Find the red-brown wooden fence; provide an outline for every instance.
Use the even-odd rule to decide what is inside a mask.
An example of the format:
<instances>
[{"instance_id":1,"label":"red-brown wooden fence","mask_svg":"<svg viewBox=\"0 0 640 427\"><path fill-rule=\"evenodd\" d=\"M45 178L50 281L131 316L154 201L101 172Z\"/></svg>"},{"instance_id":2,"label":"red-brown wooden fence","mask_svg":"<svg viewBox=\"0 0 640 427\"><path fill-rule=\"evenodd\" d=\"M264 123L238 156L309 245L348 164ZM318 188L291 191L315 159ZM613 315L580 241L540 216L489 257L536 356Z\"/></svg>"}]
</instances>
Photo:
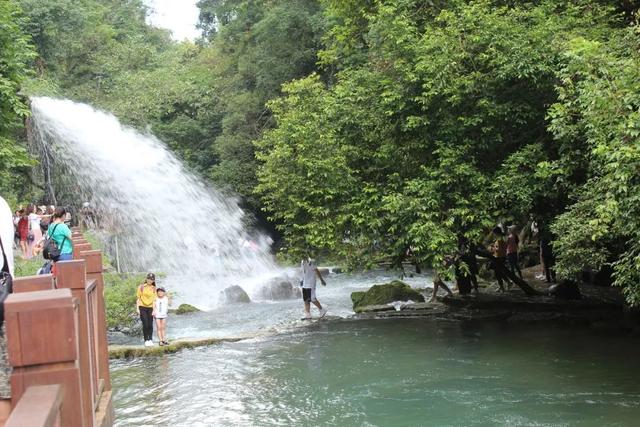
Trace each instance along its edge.
<instances>
[{"instance_id":1,"label":"red-brown wooden fence","mask_svg":"<svg viewBox=\"0 0 640 427\"><path fill-rule=\"evenodd\" d=\"M104 290L101 252L94 250L77 229L73 229L74 260L56 263L56 276L48 275L33 276L14 279L14 293L5 300L5 324L9 364L13 367L10 379L11 387L10 412L3 426L49 427L54 426L103 427L112 426L114 417L109 367Z\"/></svg>"}]
</instances>

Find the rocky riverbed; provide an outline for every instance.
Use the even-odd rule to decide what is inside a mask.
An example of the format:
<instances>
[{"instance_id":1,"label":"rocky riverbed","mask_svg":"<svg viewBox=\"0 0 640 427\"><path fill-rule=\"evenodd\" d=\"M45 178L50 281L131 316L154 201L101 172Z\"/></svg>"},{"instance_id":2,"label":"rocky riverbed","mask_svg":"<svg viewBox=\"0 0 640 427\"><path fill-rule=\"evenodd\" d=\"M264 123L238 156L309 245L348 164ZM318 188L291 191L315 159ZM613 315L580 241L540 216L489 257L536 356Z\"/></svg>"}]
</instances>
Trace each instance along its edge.
<instances>
[{"instance_id":1,"label":"rocky riverbed","mask_svg":"<svg viewBox=\"0 0 640 427\"><path fill-rule=\"evenodd\" d=\"M579 284L581 299L567 300L546 295L538 296L526 296L521 290L514 286L502 293L498 292L495 285L486 282L481 284L479 293L466 295L440 296L433 302L392 302L358 307L356 317L364 319L376 318L427 317L457 321L494 321L514 323L531 322L560 322L570 324L590 325L594 328L605 330L609 329L624 330L640 335L640 317L638 313L630 310L625 306L623 296L618 288L596 286L584 284ZM541 293L547 294L549 285L535 277L536 267L524 271L524 279ZM425 289L422 295L428 298L429 289Z\"/></svg>"}]
</instances>

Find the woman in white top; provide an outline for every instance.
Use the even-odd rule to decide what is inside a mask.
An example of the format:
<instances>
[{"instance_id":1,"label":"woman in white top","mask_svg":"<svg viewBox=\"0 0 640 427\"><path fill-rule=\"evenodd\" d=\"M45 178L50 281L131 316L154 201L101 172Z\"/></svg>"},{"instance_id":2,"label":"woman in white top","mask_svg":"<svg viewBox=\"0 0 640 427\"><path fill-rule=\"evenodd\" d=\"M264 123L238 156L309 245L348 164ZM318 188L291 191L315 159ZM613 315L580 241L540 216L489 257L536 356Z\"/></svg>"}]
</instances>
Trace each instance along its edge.
<instances>
[{"instance_id":1,"label":"woman in white top","mask_svg":"<svg viewBox=\"0 0 640 427\"><path fill-rule=\"evenodd\" d=\"M11 210L4 198L0 197L0 236L5 252L5 256L7 260L8 266L6 266L10 274L13 276L14 272L14 256L11 244L11 242L14 236L14 230ZM0 253L0 271L5 268L4 261L4 257L2 257L2 253Z\"/></svg>"},{"instance_id":2,"label":"woman in white top","mask_svg":"<svg viewBox=\"0 0 640 427\"><path fill-rule=\"evenodd\" d=\"M29 233L27 255L30 259L34 254L34 248L40 243L43 238L42 230L40 224L42 218L48 217L48 215L44 215L44 212L36 213L36 205L30 204L27 208L27 217L29 228Z\"/></svg>"}]
</instances>

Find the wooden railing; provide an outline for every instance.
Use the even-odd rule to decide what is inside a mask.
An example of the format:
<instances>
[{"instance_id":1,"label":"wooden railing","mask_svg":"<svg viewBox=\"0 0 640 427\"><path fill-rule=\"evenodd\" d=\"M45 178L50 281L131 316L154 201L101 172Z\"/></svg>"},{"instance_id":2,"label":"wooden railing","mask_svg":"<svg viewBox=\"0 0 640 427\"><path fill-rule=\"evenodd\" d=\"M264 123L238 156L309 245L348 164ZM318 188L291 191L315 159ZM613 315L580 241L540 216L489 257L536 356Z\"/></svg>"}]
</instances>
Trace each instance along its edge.
<instances>
[{"instance_id":1,"label":"wooden railing","mask_svg":"<svg viewBox=\"0 0 640 427\"><path fill-rule=\"evenodd\" d=\"M5 317L9 364L14 368L10 378L11 386L11 412L4 426L77 426L82 427L109 426L113 424L113 407L109 367L101 251L93 250L77 229L73 229L74 260L56 263L55 275L44 275L19 278L14 281L14 293L5 300ZM57 386L42 389L45 384Z\"/></svg>"},{"instance_id":2,"label":"wooden railing","mask_svg":"<svg viewBox=\"0 0 640 427\"><path fill-rule=\"evenodd\" d=\"M61 407L64 394L62 385L48 385L44 386L30 386L13 410L10 417L5 424L5 427L21 427L30 426L59 427L63 425L61 422Z\"/></svg>"}]
</instances>

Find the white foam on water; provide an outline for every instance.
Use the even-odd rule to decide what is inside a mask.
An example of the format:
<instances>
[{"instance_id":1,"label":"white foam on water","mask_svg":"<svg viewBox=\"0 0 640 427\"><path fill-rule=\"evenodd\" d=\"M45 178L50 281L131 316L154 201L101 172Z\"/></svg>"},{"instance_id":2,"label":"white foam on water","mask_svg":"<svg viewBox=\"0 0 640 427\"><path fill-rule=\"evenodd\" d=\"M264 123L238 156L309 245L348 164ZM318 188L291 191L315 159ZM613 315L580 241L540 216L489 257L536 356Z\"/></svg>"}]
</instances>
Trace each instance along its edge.
<instances>
[{"instance_id":1,"label":"white foam on water","mask_svg":"<svg viewBox=\"0 0 640 427\"><path fill-rule=\"evenodd\" d=\"M207 185L184 167L162 142L152 135L141 133L120 123L116 117L81 103L44 97L33 97L32 102L34 131L41 143L47 145L57 164L63 164L77 184L78 202L89 201L101 220L97 226L117 234L120 258L126 270L164 272L168 276L162 281L179 299L203 308L216 306L219 291L231 285L239 285L252 295L261 284L282 273L270 253L270 239L259 233L248 233L243 223L247 218L236 200Z\"/></svg>"}]
</instances>

